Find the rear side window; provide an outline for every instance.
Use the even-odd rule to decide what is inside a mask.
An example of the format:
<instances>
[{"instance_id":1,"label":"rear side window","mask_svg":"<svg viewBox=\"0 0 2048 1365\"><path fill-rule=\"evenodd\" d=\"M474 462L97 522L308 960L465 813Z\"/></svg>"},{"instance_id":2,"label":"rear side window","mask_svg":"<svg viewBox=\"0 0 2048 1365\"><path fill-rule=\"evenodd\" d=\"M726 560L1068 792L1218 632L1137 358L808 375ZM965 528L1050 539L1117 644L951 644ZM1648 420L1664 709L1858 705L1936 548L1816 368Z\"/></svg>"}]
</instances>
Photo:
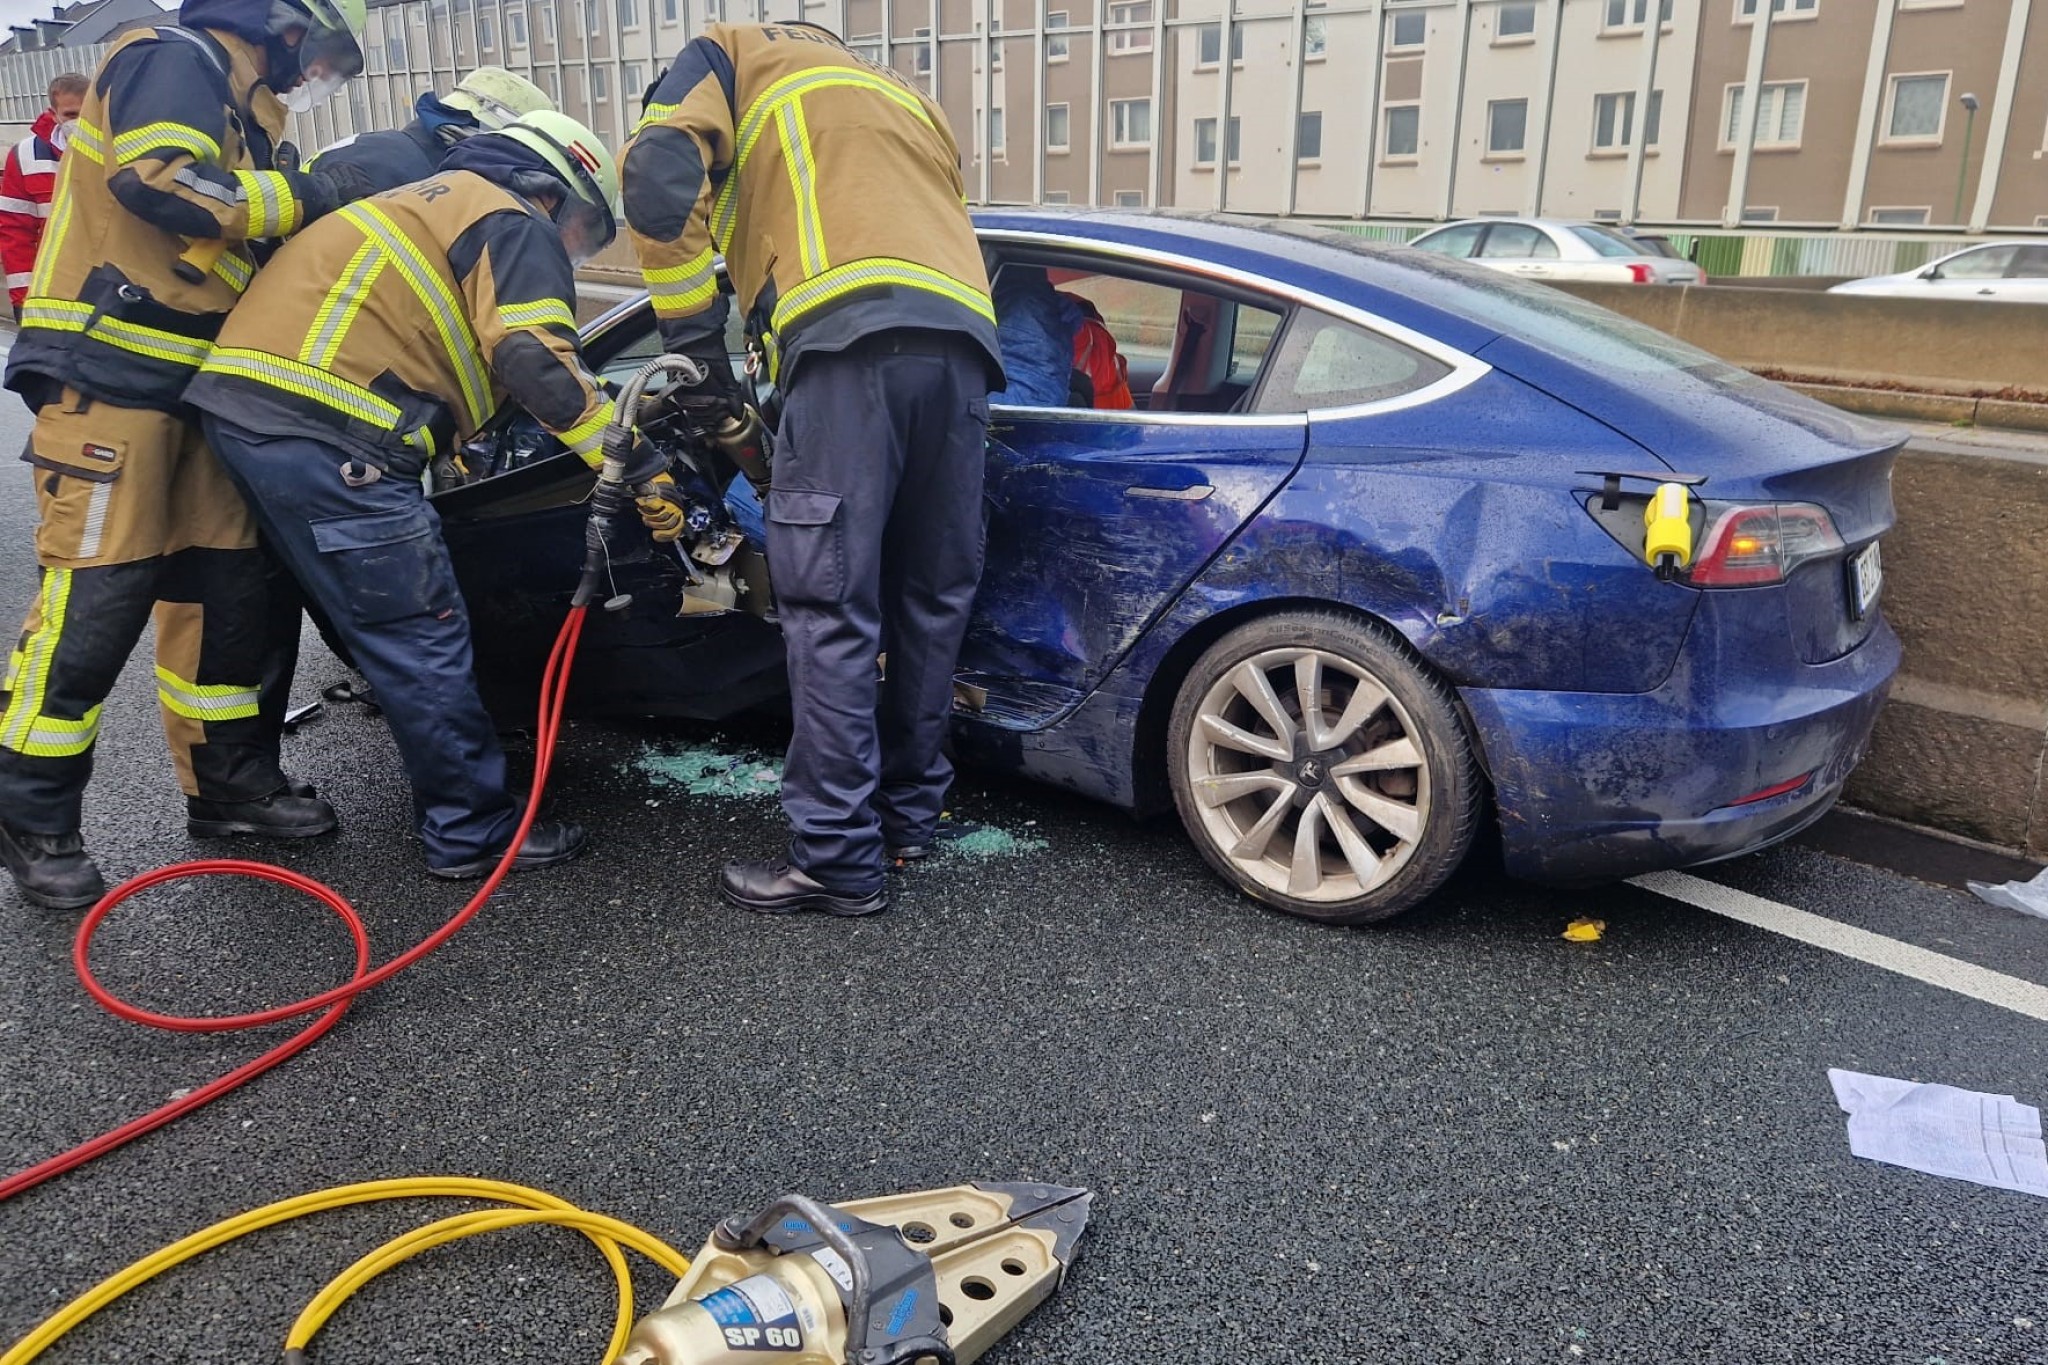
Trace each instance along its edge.
<instances>
[{"instance_id":1,"label":"rear side window","mask_svg":"<svg viewBox=\"0 0 2048 1365\"><path fill-rule=\"evenodd\" d=\"M2009 266L2013 263L2018 247L2008 245L1983 248L1958 255L1940 267L1940 277L1959 279L1998 278L2005 275Z\"/></svg>"},{"instance_id":2,"label":"rear side window","mask_svg":"<svg viewBox=\"0 0 2048 1365\"><path fill-rule=\"evenodd\" d=\"M1554 259L1560 254L1556 245L1546 233L1530 224L1494 224L1480 253L1481 258Z\"/></svg>"},{"instance_id":3,"label":"rear side window","mask_svg":"<svg viewBox=\"0 0 2048 1365\"><path fill-rule=\"evenodd\" d=\"M1573 234L1602 257L1633 257L1652 254L1632 241L1610 230L1594 227L1574 225L1569 229Z\"/></svg>"},{"instance_id":4,"label":"rear side window","mask_svg":"<svg viewBox=\"0 0 2048 1365\"><path fill-rule=\"evenodd\" d=\"M1419 249L1456 257L1469 257L1481 234L1487 225L1482 222L1457 225L1432 233L1409 244Z\"/></svg>"},{"instance_id":5,"label":"rear side window","mask_svg":"<svg viewBox=\"0 0 2048 1365\"><path fill-rule=\"evenodd\" d=\"M2009 273L2011 277L2033 279L2048 278L2048 246L2027 246L2022 249L2018 259Z\"/></svg>"},{"instance_id":6,"label":"rear side window","mask_svg":"<svg viewBox=\"0 0 2048 1365\"><path fill-rule=\"evenodd\" d=\"M1389 399L1421 389L1451 373L1448 365L1398 342L1310 308L1297 310L1282 339L1255 410L1267 414L1295 414Z\"/></svg>"}]
</instances>

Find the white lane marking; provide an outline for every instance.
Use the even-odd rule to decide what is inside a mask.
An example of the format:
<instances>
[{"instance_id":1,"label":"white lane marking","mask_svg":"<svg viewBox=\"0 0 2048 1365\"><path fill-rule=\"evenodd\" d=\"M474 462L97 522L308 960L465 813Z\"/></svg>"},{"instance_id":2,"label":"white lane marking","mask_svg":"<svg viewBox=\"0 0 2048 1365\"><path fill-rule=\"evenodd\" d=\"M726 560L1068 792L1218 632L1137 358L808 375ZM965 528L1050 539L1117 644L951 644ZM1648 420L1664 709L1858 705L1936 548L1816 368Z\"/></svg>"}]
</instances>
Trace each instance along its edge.
<instances>
[{"instance_id":1,"label":"white lane marking","mask_svg":"<svg viewBox=\"0 0 2048 1365\"><path fill-rule=\"evenodd\" d=\"M1680 872L1667 871L1647 874L1630 879L1632 885L1729 918L2038 1020L2048 1023L2048 987Z\"/></svg>"}]
</instances>

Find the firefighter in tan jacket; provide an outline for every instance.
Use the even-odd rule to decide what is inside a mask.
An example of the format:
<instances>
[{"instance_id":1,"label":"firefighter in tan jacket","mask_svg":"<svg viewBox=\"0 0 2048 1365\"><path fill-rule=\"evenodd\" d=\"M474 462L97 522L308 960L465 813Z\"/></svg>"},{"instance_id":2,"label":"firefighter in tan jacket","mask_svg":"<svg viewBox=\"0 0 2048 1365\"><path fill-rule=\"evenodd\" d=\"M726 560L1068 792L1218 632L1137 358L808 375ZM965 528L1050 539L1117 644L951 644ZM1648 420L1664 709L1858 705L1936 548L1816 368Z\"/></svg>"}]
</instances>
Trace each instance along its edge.
<instances>
[{"instance_id":1,"label":"firefighter in tan jacket","mask_svg":"<svg viewBox=\"0 0 2048 1365\"><path fill-rule=\"evenodd\" d=\"M182 415L179 397L256 268L255 242L286 236L353 196L358 178L279 170L273 159L289 106L309 106L359 69L362 0L186 0L180 22L126 34L101 63L71 136L4 381L38 413L28 453L41 520L35 537L42 582L10 664L0 728L0 855L28 900L53 909L92 904L104 885L80 838L82 792L88 781L102 703L155 608L158 695L193 834L302 837L335 827L327 804L290 789L279 767L276 737L257 718L264 577L248 512Z\"/></svg>"},{"instance_id":2,"label":"firefighter in tan jacket","mask_svg":"<svg viewBox=\"0 0 2048 1365\"><path fill-rule=\"evenodd\" d=\"M785 397L767 509L769 564L787 648L795 725L782 790L792 835L786 857L727 865L723 895L751 911L868 914L885 908L884 863L923 855L935 833L952 772L943 751L955 665L981 568L981 501L988 393L1002 376L987 276L964 202L958 152L941 109L896 74L860 57L829 32L806 24L709 25L657 82L623 162L624 208L666 345L707 365L712 378L677 401L713 422L742 402L723 341L727 309L713 270L720 251L755 340ZM887 680L877 685L875 659L887 647Z\"/></svg>"},{"instance_id":3,"label":"firefighter in tan jacket","mask_svg":"<svg viewBox=\"0 0 2048 1365\"><path fill-rule=\"evenodd\" d=\"M434 177L355 203L297 237L253 285L185 396L201 413L206 437L248 499L267 538L333 624L382 705L409 778L430 872L453 879L484 875L504 851L519 821L494 727L474 685L467 612L419 476L437 454L459 448L509 396L595 466L613 403L584 365L576 332L574 266L613 240L617 173L609 153L584 126L551 110L459 142ZM547 820L531 827L514 869L544 866L575 856L585 844L580 827ZM674 539L683 522L677 505L651 498L642 515L659 538ZM627 473L634 484L655 479L666 464L651 453Z\"/></svg>"}]
</instances>

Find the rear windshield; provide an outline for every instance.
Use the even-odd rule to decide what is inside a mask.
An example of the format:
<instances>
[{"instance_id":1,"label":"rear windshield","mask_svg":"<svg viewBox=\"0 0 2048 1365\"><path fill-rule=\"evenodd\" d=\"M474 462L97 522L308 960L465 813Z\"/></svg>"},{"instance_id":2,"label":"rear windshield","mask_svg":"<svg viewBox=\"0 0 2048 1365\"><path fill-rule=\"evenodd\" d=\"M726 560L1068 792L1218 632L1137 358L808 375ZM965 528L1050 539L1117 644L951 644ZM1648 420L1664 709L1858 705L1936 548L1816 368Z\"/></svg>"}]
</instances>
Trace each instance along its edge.
<instances>
[{"instance_id":1,"label":"rear windshield","mask_svg":"<svg viewBox=\"0 0 2048 1365\"><path fill-rule=\"evenodd\" d=\"M1623 235L1608 229L1593 226L1573 225L1569 230L1602 257L1631 257L1654 254Z\"/></svg>"}]
</instances>

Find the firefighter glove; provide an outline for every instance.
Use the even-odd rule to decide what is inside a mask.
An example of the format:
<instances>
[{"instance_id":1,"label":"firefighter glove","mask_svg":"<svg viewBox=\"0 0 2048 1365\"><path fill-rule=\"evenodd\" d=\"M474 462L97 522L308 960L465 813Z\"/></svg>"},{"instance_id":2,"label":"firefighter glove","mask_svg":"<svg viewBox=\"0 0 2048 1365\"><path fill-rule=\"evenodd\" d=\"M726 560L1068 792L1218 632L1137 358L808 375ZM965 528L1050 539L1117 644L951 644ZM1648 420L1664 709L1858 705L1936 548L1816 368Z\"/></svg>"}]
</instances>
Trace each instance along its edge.
<instances>
[{"instance_id":1,"label":"firefighter glove","mask_svg":"<svg viewBox=\"0 0 2048 1365\"><path fill-rule=\"evenodd\" d=\"M669 543L678 539L685 527L685 512L682 502L682 495L670 475L663 473L638 490L636 504L642 521L656 542Z\"/></svg>"},{"instance_id":2,"label":"firefighter glove","mask_svg":"<svg viewBox=\"0 0 2048 1365\"><path fill-rule=\"evenodd\" d=\"M668 456L647 440L636 438L630 455L623 462L622 482L628 487L635 488L667 475L670 462Z\"/></svg>"},{"instance_id":3,"label":"firefighter glove","mask_svg":"<svg viewBox=\"0 0 2048 1365\"><path fill-rule=\"evenodd\" d=\"M310 222L376 192L376 182L362 169L345 161L323 162L304 174L305 221Z\"/></svg>"}]
</instances>

